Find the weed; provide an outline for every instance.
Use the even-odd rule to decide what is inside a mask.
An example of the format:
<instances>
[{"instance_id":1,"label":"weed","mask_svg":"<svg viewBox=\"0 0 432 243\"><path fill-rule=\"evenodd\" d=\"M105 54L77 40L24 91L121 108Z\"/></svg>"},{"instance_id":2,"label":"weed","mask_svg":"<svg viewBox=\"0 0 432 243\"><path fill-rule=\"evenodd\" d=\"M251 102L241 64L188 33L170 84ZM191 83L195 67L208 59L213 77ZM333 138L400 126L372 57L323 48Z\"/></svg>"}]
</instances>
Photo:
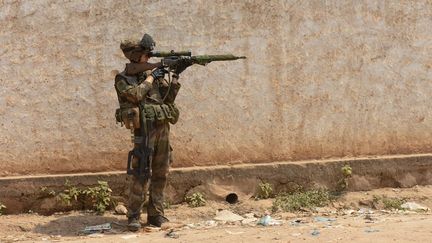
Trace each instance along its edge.
<instances>
[{"instance_id":1,"label":"weed","mask_svg":"<svg viewBox=\"0 0 432 243\"><path fill-rule=\"evenodd\" d=\"M77 201L78 201L78 197L84 192L82 190L76 187L71 185L69 180L66 180L65 185L65 187L68 187L64 191L59 193L57 196L62 202L69 206L72 204L72 200ZM43 191L44 187L40 189Z\"/></svg>"},{"instance_id":2,"label":"weed","mask_svg":"<svg viewBox=\"0 0 432 243\"><path fill-rule=\"evenodd\" d=\"M404 209L400 206L406 202L406 199L395 198L391 197L383 196L382 197L375 195L374 194L372 199L373 207L377 209L382 209L382 208L390 210L393 209L403 210Z\"/></svg>"},{"instance_id":3,"label":"weed","mask_svg":"<svg viewBox=\"0 0 432 243\"><path fill-rule=\"evenodd\" d=\"M69 187L71 188L65 190L64 192L68 194L70 198L75 200L76 201L78 200L78 196L83 192L81 190L74 186Z\"/></svg>"},{"instance_id":4,"label":"weed","mask_svg":"<svg viewBox=\"0 0 432 243\"><path fill-rule=\"evenodd\" d=\"M67 194L62 192L57 195L57 199L61 201L65 204L69 206L71 206L71 197Z\"/></svg>"},{"instance_id":5,"label":"weed","mask_svg":"<svg viewBox=\"0 0 432 243\"><path fill-rule=\"evenodd\" d=\"M273 196L273 188L271 184L269 183L261 182L258 186L257 191L255 197L255 199L267 199Z\"/></svg>"},{"instance_id":6,"label":"weed","mask_svg":"<svg viewBox=\"0 0 432 243\"><path fill-rule=\"evenodd\" d=\"M4 209L8 208L3 204L0 202L0 214L1 216L4 212Z\"/></svg>"},{"instance_id":7,"label":"weed","mask_svg":"<svg viewBox=\"0 0 432 243\"><path fill-rule=\"evenodd\" d=\"M391 198L384 196L381 198L380 198L384 206L384 208L389 210L394 209L402 210L404 209L400 206L405 203L405 201L404 199L396 198Z\"/></svg>"},{"instance_id":8,"label":"weed","mask_svg":"<svg viewBox=\"0 0 432 243\"><path fill-rule=\"evenodd\" d=\"M289 211L291 212L300 210L306 208L322 207L327 205L332 199L332 197L328 191L324 189L312 189L314 190L303 191L305 192L298 191L291 194L285 193L278 195L273 203L272 210L275 212L279 210L285 211Z\"/></svg>"},{"instance_id":9,"label":"weed","mask_svg":"<svg viewBox=\"0 0 432 243\"><path fill-rule=\"evenodd\" d=\"M185 201L187 202L190 207L198 207L206 205L206 201L204 197L201 193L197 192L196 192L191 195L192 196L187 196L185 197Z\"/></svg>"},{"instance_id":10,"label":"weed","mask_svg":"<svg viewBox=\"0 0 432 243\"><path fill-rule=\"evenodd\" d=\"M168 201L164 201L163 204L163 208L166 209L170 209L171 207L171 203Z\"/></svg>"},{"instance_id":11,"label":"weed","mask_svg":"<svg viewBox=\"0 0 432 243\"><path fill-rule=\"evenodd\" d=\"M350 177L352 174L352 167L351 169L350 165L347 164L345 165L341 168L341 171L344 177Z\"/></svg>"},{"instance_id":12,"label":"weed","mask_svg":"<svg viewBox=\"0 0 432 243\"><path fill-rule=\"evenodd\" d=\"M56 193L54 190L50 190L46 187L44 186L40 188L41 194L44 197L53 197L57 194Z\"/></svg>"},{"instance_id":13,"label":"weed","mask_svg":"<svg viewBox=\"0 0 432 243\"><path fill-rule=\"evenodd\" d=\"M111 199L111 195L112 191L106 181L98 181L98 185L94 187L91 187L82 191L82 194L88 197L92 201L94 210L99 214L103 214L110 205L112 201Z\"/></svg>"},{"instance_id":14,"label":"weed","mask_svg":"<svg viewBox=\"0 0 432 243\"><path fill-rule=\"evenodd\" d=\"M103 181L98 181L98 185L94 187L90 187L85 189L81 189L71 185L67 179L64 185L68 188L63 191L56 196L69 207L72 203L72 201L80 202L82 205L86 201L90 201L92 205L92 209L93 209L99 214L103 214L113 201L112 202L111 195L112 191L109 186L107 182Z\"/></svg>"},{"instance_id":15,"label":"weed","mask_svg":"<svg viewBox=\"0 0 432 243\"><path fill-rule=\"evenodd\" d=\"M372 200L373 203L375 204L379 203L379 202L381 199L382 198L376 195L373 195Z\"/></svg>"},{"instance_id":16,"label":"weed","mask_svg":"<svg viewBox=\"0 0 432 243\"><path fill-rule=\"evenodd\" d=\"M341 168L342 177L338 182L336 188L337 188L337 192L341 192L347 189L348 185L348 177L349 179L352 175L352 169L350 165L347 164L342 167Z\"/></svg>"}]
</instances>

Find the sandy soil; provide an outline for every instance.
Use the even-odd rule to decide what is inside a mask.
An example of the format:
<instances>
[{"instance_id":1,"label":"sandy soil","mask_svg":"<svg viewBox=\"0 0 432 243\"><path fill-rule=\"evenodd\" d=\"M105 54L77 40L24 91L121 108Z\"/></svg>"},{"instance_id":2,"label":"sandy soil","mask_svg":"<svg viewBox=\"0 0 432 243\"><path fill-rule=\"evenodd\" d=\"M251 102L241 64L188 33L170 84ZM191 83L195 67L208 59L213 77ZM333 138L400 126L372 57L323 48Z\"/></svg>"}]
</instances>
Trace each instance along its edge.
<instances>
[{"instance_id":1,"label":"sandy soil","mask_svg":"<svg viewBox=\"0 0 432 243\"><path fill-rule=\"evenodd\" d=\"M206 207L190 208L185 205L175 205L166 211L172 222L161 229L146 227L137 233L126 232L122 224L126 223L125 215L114 215L111 211L102 216L97 216L92 213L80 212L61 213L49 216L42 216L35 214L7 215L0 216L0 242L26 241L31 242L63 241L88 242L350 242L431 242L432 234L432 215L430 211L424 212L389 210L381 210L379 205L373 203L373 196L382 196L393 197L415 202L428 207L432 209L432 186L403 189L387 188L364 192L350 192L340 198L329 206L311 211L298 213L277 213L270 215L275 219L280 219L283 225L273 226L257 226L254 222L250 225L239 222L227 223L212 220L218 210L226 209L240 215L253 214L257 217L264 215L272 205L272 200L247 200L234 205L218 202L209 202ZM112 231L101 234L81 235L79 233L85 226L114 222ZM172 238L165 236L170 230L174 231L174 235L179 238Z\"/></svg>"}]
</instances>

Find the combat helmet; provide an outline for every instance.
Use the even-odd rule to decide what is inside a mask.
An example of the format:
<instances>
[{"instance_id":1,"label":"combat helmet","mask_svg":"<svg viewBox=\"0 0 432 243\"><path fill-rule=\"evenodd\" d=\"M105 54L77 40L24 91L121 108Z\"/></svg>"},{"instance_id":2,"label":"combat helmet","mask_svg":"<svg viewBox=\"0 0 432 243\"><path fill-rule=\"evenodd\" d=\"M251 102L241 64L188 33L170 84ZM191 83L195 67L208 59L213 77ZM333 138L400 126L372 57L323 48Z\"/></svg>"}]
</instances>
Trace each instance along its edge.
<instances>
[{"instance_id":1,"label":"combat helmet","mask_svg":"<svg viewBox=\"0 0 432 243\"><path fill-rule=\"evenodd\" d=\"M146 33L145 33L143 37L140 42L141 47L145 50L150 52L151 51L153 50L156 45L156 44L152 37Z\"/></svg>"},{"instance_id":2,"label":"combat helmet","mask_svg":"<svg viewBox=\"0 0 432 243\"><path fill-rule=\"evenodd\" d=\"M151 36L147 34L144 34L143 38L138 42L130 40L126 40L121 42L120 47L124 54L126 58L127 58L132 62L139 62L140 59L142 55L149 52L153 50L153 49L156 44Z\"/></svg>"}]
</instances>

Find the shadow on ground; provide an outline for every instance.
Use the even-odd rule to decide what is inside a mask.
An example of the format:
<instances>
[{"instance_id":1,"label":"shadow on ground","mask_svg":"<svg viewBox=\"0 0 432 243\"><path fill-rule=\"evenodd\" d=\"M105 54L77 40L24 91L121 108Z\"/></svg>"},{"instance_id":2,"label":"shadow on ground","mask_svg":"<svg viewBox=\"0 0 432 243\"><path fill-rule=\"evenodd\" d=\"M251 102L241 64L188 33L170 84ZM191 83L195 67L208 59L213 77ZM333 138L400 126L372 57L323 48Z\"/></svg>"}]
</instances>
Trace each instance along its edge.
<instances>
[{"instance_id":1,"label":"shadow on ground","mask_svg":"<svg viewBox=\"0 0 432 243\"><path fill-rule=\"evenodd\" d=\"M113 229L110 233L120 233L125 231L127 229L121 225L126 225L126 219L120 219L115 217L109 216L87 215L77 215L75 216L61 216L45 224L40 224L35 227L33 231L36 233L51 235L71 236L75 236L80 235L80 233L86 226L101 225L99 224L111 223L116 222L112 225Z\"/></svg>"}]
</instances>

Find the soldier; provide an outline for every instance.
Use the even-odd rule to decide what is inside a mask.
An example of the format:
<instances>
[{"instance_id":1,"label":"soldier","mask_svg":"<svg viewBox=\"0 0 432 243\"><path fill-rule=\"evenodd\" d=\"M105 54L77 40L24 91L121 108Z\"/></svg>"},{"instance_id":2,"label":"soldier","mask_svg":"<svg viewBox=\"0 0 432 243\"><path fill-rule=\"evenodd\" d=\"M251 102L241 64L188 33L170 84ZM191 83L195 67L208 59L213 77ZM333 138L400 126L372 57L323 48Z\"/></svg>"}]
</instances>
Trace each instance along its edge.
<instances>
[{"instance_id":1,"label":"soldier","mask_svg":"<svg viewBox=\"0 0 432 243\"><path fill-rule=\"evenodd\" d=\"M169 141L169 123L175 124L179 116L179 112L174 103L175 98L180 87L178 82L179 74L188 67L180 65L177 69L172 71L172 77L167 80L163 78L171 74L164 70L160 63L149 63L150 53L155 45L151 36L146 33L140 42L126 41L122 42L120 46L124 54L130 61L123 72L115 76L115 87L118 97L120 108L116 112L117 121L122 123L133 132L134 149L130 167L134 170L129 187L128 214L128 229L133 232L140 229L141 225L139 221L142 207L146 198L147 188L149 192L149 197L147 209L147 223L159 227L169 220L164 216L163 201L164 191L171 162L172 151ZM142 156L146 153L148 159L144 160L151 172L146 176L150 176L150 184L144 174L139 174L143 167L142 162Z\"/></svg>"}]
</instances>

